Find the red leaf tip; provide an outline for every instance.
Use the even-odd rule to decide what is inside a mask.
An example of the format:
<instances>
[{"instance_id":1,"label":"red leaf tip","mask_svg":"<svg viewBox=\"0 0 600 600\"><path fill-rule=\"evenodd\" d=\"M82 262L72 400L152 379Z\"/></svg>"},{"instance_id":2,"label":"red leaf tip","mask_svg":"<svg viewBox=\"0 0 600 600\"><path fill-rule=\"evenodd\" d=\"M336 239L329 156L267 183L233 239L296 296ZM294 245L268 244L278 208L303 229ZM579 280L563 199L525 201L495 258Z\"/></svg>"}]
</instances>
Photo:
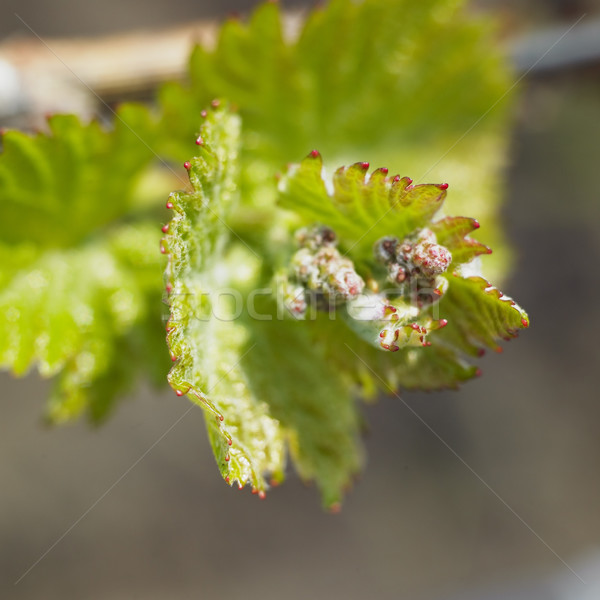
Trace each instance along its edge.
<instances>
[{"instance_id":1,"label":"red leaf tip","mask_svg":"<svg viewBox=\"0 0 600 600\"><path fill-rule=\"evenodd\" d=\"M195 144L199 146L202 146L204 143L204 141L200 135L195 141Z\"/></svg>"},{"instance_id":2,"label":"red leaf tip","mask_svg":"<svg viewBox=\"0 0 600 600\"><path fill-rule=\"evenodd\" d=\"M329 512L332 514L339 514L341 510L341 504L338 502L336 502L329 506Z\"/></svg>"},{"instance_id":3,"label":"red leaf tip","mask_svg":"<svg viewBox=\"0 0 600 600\"><path fill-rule=\"evenodd\" d=\"M474 229L476 229L480 228L480 224L477 220L473 219L472 221L472 225Z\"/></svg>"},{"instance_id":4,"label":"red leaf tip","mask_svg":"<svg viewBox=\"0 0 600 600\"><path fill-rule=\"evenodd\" d=\"M201 113L200 112L202 118L206 118L208 114L206 110L202 110Z\"/></svg>"},{"instance_id":5,"label":"red leaf tip","mask_svg":"<svg viewBox=\"0 0 600 600\"><path fill-rule=\"evenodd\" d=\"M191 163L189 161L185 161L183 165L186 170L189 170L191 167Z\"/></svg>"},{"instance_id":6,"label":"red leaf tip","mask_svg":"<svg viewBox=\"0 0 600 600\"><path fill-rule=\"evenodd\" d=\"M166 204L166 208L168 209L172 209L173 207L173 203L169 201ZM163 230L164 232L164 229Z\"/></svg>"},{"instance_id":7,"label":"red leaf tip","mask_svg":"<svg viewBox=\"0 0 600 600\"><path fill-rule=\"evenodd\" d=\"M528 328L529 326L529 321L527 319L523 318L522 317L521 322L523 326L523 327Z\"/></svg>"},{"instance_id":8,"label":"red leaf tip","mask_svg":"<svg viewBox=\"0 0 600 600\"><path fill-rule=\"evenodd\" d=\"M313 158L317 158L321 155L320 154L318 150L313 150L310 152L310 156Z\"/></svg>"},{"instance_id":9,"label":"red leaf tip","mask_svg":"<svg viewBox=\"0 0 600 600\"><path fill-rule=\"evenodd\" d=\"M448 189L449 185L448 183L442 183L438 185L439 189L444 190Z\"/></svg>"},{"instance_id":10,"label":"red leaf tip","mask_svg":"<svg viewBox=\"0 0 600 600\"><path fill-rule=\"evenodd\" d=\"M387 175L389 171L388 168L384 167L379 170L385 175Z\"/></svg>"},{"instance_id":11,"label":"red leaf tip","mask_svg":"<svg viewBox=\"0 0 600 600\"><path fill-rule=\"evenodd\" d=\"M361 162L360 165L361 168L365 170L368 170L370 165L369 162Z\"/></svg>"},{"instance_id":12,"label":"red leaf tip","mask_svg":"<svg viewBox=\"0 0 600 600\"><path fill-rule=\"evenodd\" d=\"M163 233L167 233L169 229L169 225L167 224L161 228L161 230ZM168 205L167 208L169 208Z\"/></svg>"},{"instance_id":13,"label":"red leaf tip","mask_svg":"<svg viewBox=\"0 0 600 600\"><path fill-rule=\"evenodd\" d=\"M211 101L211 106L214 108L218 108L220 105L220 101L217 99L215 99Z\"/></svg>"},{"instance_id":14,"label":"red leaf tip","mask_svg":"<svg viewBox=\"0 0 600 600\"><path fill-rule=\"evenodd\" d=\"M182 390L176 390L176 395L180 397L184 394Z\"/></svg>"}]
</instances>

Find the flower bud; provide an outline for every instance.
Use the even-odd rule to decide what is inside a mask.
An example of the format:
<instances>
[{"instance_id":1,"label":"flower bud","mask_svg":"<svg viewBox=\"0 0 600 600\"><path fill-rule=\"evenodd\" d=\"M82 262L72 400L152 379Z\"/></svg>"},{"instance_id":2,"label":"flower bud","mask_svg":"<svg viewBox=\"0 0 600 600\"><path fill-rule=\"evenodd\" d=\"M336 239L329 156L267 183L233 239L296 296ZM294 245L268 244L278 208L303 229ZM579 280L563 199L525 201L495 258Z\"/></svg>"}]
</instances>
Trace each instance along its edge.
<instances>
[{"instance_id":1,"label":"flower bud","mask_svg":"<svg viewBox=\"0 0 600 600\"><path fill-rule=\"evenodd\" d=\"M321 226L310 228L304 228L298 231L295 236L300 248L291 258L289 271L281 277L283 305L290 313L298 318L305 318L308 300L315 301L317 307L323 309L344 302L361 294L365 286L364 280L358 275L351 260L341 255L335 246L336 242L336 234L329 228Z\"/></svg>"},{"instance_id":2,"label":"flower bud","mask_svg":"<svg viewBox=\"0 0 600 600\"><path fill-rule=\"evenodd\" d=\"M374 253L377 261L383 263L388 263L396 260L396 251L398 244L398 239L393 237L386 237L376 242L374 249Z\"/></svg>"},{"instance_id":3,"label":"flower bud","mask_svg":"<svg viewBox=\"0 0 600 600\"><path fill-rule=\"evenodd\" d=\"M304 247L314 250L326 246L333 246L337 245L337 237L335 233L331 228L324 226L314 226L309 228L307 227L299 229L295 234L295 238L298 244L301 248Z\"/></svg>"},{"instance_id":4,"label":"flower bud","mask_svg":"<svg viewBox=\"0 0 600 600\"><path fill-rule=\"evenodd\" d=\"M449 250L437 243L435 234L430 229L422 229L415 234L406 238L400 242L395 237L384 237L374 245L374 255L376 260L385 264L388 272L387 280L399 288L399 292L408 297L419 307L438 301L445 291L445 281L438 281L438 277L447 270L452 260L452 256Z\"/></svg>"},{"instance_id":5,"label":"flower bud","mask_svg":"<svg viewBox=\"0 0 600 600\"><path fill-rule=\"evenodd\" d=\"M413 249L412 256L412 262L420 271L425 277L434 277L445 272L450 264L452 259L451 253L444 247L436 243L423 241L416 244Z\"/></svg>"}]
</instances>

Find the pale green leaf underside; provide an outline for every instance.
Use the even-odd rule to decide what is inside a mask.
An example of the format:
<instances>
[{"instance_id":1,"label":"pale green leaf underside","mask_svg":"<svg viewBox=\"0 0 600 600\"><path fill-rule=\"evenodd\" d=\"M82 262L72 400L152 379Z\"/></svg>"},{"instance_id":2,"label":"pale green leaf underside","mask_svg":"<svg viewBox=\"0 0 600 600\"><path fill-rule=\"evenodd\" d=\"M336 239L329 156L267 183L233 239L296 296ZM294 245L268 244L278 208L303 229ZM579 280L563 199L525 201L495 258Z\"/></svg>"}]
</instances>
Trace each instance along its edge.
<instances>
[{"instance_id":1,"label":"pale green leaf underside","mask_svg":"<svg viewBox=\"0 0 600 600\"><path fill-rule=\"evenodd\" d=\"M307 331L288 322L252 320L246 314L234 321L231 303L215 295L220 286L235 279L249 250L242 246L233 254L225 242L236 245L237 241L225 224L236 203L237 146L239 119L220 109L210 111L201 130L202 143L197 157L190 161L189 169L193 192L172 194L169 200L175 213L162 244L169 256L167 279L171 315L168 325L168 341L175 363L169 375L170 384L179 394L185 394L205 410L210 441L222 474L230 483L249 484L261 494L268 486L267 475L278 481L283 479L287 445L298 470L304 478L315 480L322 491L325 504L329 506L339 501L344 487L348 486L360 463L357 416L349 389L312 346ZM261 314L273 313L274 303L267 299Z\"/></svg>"},{"instance_id":2,"label":"pale green leaf underside","mask_svg":"<svg viewBox=\"0 0 600 600\"><path fill-rule=\"evenodd\" d=\"M270 472L276 476L282 472L284 461L282 434L278 422L270 417L265 404L254 399L247 388L240 362L246 351L247 334L244 328L228 319L227 307L217 306L213 296L219 283L218 270L224 268L224 249L230 235L225 222L236 201L237 157L240 119L224 110L216 110L208 115L201 132L203 143L196 158L192 159L189 166L190 178L194 191L170 194L169 205L176 213L161 244L169 259L166 276L170 311L167 340L175 363L169 374L169 383L180 394L185 394L205 410L210 441L220 470L230 483L249 484L255 489L263 492L267 485L264 476ZM223 318L215 318L217 309Z\"/></svg>"}]
</instances>

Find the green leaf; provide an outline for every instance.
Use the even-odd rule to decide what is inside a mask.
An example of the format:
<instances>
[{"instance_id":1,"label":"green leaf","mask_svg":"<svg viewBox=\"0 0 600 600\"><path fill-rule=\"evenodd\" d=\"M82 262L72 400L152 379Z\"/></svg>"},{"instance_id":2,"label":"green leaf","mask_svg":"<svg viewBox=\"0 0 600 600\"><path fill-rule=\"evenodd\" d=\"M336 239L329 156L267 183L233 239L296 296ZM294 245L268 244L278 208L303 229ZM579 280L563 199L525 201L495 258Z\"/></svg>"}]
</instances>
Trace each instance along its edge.
<instances>
[{"instance_id":1,"label":"green leaf","mask_svg":"<svg viewBox=\"0 0 600 600\"><path fill-rule=\"evenodd\" d=\"M425 389L452 387L476 375L479 371L465 362L464 355L477 355L483 345L499 351L498 339L515 337L518 330L528 326L527 316L517 305L480 277L464 277L461 272L476 271L480 265L472 259L492 251L467 235L480 227L476 220L465 217L450 217L434 220L446 196L446 184L412 186L410 179L387 175L387 170L378 169L367 178L368 163L358 163L335 171L331 192L325 182L321 156L313 151L297 166L291 166L280 186L280 204L300 216L304 225L320 224L318 228L307 228L299 238L313 244L313 250L302 249L290 258L289 283L296 303L308 303L311 297L305 280L297 274L314 267L306 257L321 257L329 268L335 268L338 252L333 246L339 238L341 250L346 250L343 264L346 273L352 266L351 259L370 290L350 298L338 314L329 307L330 316L343 317L331 322L322 318L313 325L313 335L326 350L327 357L346 378L361 386L366 397L377 387L385 391L399 387ZM415 288L436 292L426 300L414 293ZM389 278L395 267L402 267L402 279ZM428 273L425 260L436 261L436 270ZM343 322L357 335L348 335ZM327 232L327 242L321 242L322 232ZM429 247L433 254L421 254Z\"/></svg>"},{"instance_id":2,"label":"green leaf","mask_svg":"<svg viewBox=\"0 0 600 600\"><path fill-rule=\"evenodd\" d=\"M446 217L430 225L430 229L436 234L437 242L447 248L452 254L452 263L451 267L470 262L476 257L485 254L491 254L492 250L483 244L469 237L468 234L479 229L479 224L477 220L466 217Z\"/></svg>"},{"instance_id":3,"label":"green leaf","mask_svg":"<svg viewBox=\"0 0 600 600\"><path fill-rule=\"evenodd\" d=\"M190 84L188 88L169 85L163 97L169 120L180 114L177 104L191 99L198 110L188 116L185 128L180 121L180 131L192 136L198 125L198 113L215 97L225 97L239 106L253 144L245 150L264 158L283 164L312 145L337 156L346 151L345 142L355 149L369 146L369 140L376 140L379 146L418 141L422 145L424 136L438 138L449 130L461 131L470 126L474 115L479 116L505 91L506 71L501 58L489 46L487 24L466 17L462 10L462 2L431 0L415 3L408 0L364 0L360 2L333 0L325 6L313 11L295 39L284 34L278 4L270 2L258 7L247 24L233 18L222 26L215 49L196 46L190 62Z\"/></svg>"},{"instance_id":4,"label":"green leaf","mask_svg":"<svg viewBox=\"0 0 600 600\"><path fill-rule=\"evenodd\" d=\"M429 224L433 216L441 207L446 196L446 186L430 184L413 186L411 178L389 177L387 170L375 170L367 180L368 163L357 163L349 167L341 167L335 172L333 180L333 194L329 194L322 176L322 157L314 151L305 158L297 169L291 169L289 175L283 179L280 188L280 205L297 213L306 224L320 222L332 228L340 238L342 246L355 257L365 259L372 255L373 244L384 236L393 235L401 239Z\"/></svg>"},{"instance_id":5,"label":"green leaf","mask_svg":"<svg viewBox=\"0 0 600 600\"><path fill-rule=\"evenodd\" d=\"M176 212L161 245L168 254L167 280L170 314L167 339L175 364L169 374L169 382L179 395L185 394L205 410L210 441L221 473L232 485L235 480L241 486L249 483L262 494L268 485L264 477L269 473L280 480L284 463L283 436L278 422L270 416L267 405L253 397L248 388L241 363L246 354L252 351L246 330L233 320L229 307L216 296L220 279L228 277L224 254L230 231L224 221L236 203L237 159L240 119L224 110L215 110L208 115L201 132L203 143L199 148L199 156L190 161L189 171L193 192L171 194L168 205Z\"/></svg>"},{"instance_id":6,"label":"green leaf","mask_svg":"<svg viewBox=\"0 0 600 600\"><path fill-rule=\"evenodd\" d=\"M2 220L0 240L15 245L29 240L40 247L69 247L81 242L91 234L110 224L130 210L135 184L154 156L150 148L155 136L155 130L147 109L136 105L123 105L117 114L113 131L107 132L96 121L83 125L75 115L55 115L48 118L49 133L40 133L34 136L10 130L3 136L3 151L0 157L0 192L2 200Z\"/></svg>"},{"instance_id":7,"label":"green leaf","mask_svg":"<svg viewBox=\"0 0 600 600\"><path fill-rule=\"evenodd\" d=\"M59 375L58 394L50 404L50 419L60 421L76 416L87 408L90 389L95 386L97 378L107 376L118 360L124 361L118 347L125 343L124 339L136 325L147 318L150 304L161 301L155 284L149 285L148 278L159 273L155 227L151 225L138 225L119 230L108 238L76 249L50 250L40 253L36 259L20 270L4 285L0 295L0 367L10 369L17 375L22 375L35 365L44 377ZM144 255L144 259L131 264L119 254L118 247L120 236L130 236L135 239L138 253ZM135 378L136 362L130 356L126 362L131 380Z\"/></svg>"},{"instance_id":8,"label":"green leaf","mask_svg":"<svg viewBox=\"0 0 600 600\"><path fill-rule=\"evenodd\" d=\"M230 299L219 294L222 285L241 299L245 289L239 278L243 270L255 271L246 284L248 292L259 276L258 265L247 248L240 243L226 225L230 213L236 209L238 118L220 109L209 112L201 132L200 154L189 163L190 180L195 192L172 194L169 201L175 213L162 244L169 255L167 278L171 316L168 325L168 341L175 364L169 375L170 384L180 395L185 394L205 410L209 437L222 475L230 483L249 484L262 495L268 486L266 475L280 482L284 477L285 445L287 440L296 467L303 478L315 480L322 492L325 505L331 506L340 501L343 489L349 485L359 466L361 454L358 442L358 420L350 390L312 345L308 331L287 322L273 320L275 306L271 300L265 300L258 315L238 314Z\"/></svg>"},{"instance_id":9,"label":"green leaf","mask_svg":"<svg viewBox=\"0 0 600 600\"><path fill-rule=\"evenodd\" d=\"M85 362L81 360L81 354L75 359L68 361L56 379L46 410L46 418L51 423L61 423L75 418L85 409L92 424L99 424L105 421L114 409L117 402L124 394L130 392L138 383L141 375L148 377L157 385L164 385L167 371L166 364L167 353L164 342L164 330L161 325L160 314L149 314L143 322L138 323L124 336L117 336L107 339L106 344L99 348L103 351L100 355L104 361L101 368L91 373L85 369Z\"/></svg>"},{"instance_id":10,"label":"green leaf","mask_svg":"<svg viewBox=\"0 0 600 600\"><path fill-rule=\"evenodd\" d=\"M165 152L179 160L187 159L189 144L198 133L201 111L213 98L224 98L238 107L243 121L241 160L243 202L259 207L269 206L276 197L273 176L288 163L316 147L334 164L347 164L370 157L375 165L435 181L448 181L455 191L449 207L454 214L478 213L484 228L480 237L497 249L488 268L494 275L502 272L506 256L498 227L499 174L504 159L511 81L505 60L494 44L490 24L465 12L462 1L426 0L417 3L410 0L333 0L311 12L304 23L283 26L278 4L269 2L258 7L247 23L234 19L223 24L214 47L196 46L190 61L189 83L166 85L161 92ZM273 216L268 211L262 227L267 227ZM474 199L472 189L479 190Z\"/></svg>"},{"instance_id":11,"label":"green leaf","mask_svg":"<svg viewBox=\"0 0 600 600\"><path fill-rule=\"evenodd\" d=\"M270 1L257 9L247 24L234 20L223 25L214 48L197 47L191 57L189 83L166 85L161 93L162 118L158 130L147 110L129 104L120 110L112 132L69 116L51 117L48 132L33 137L9 131L0 156L0 260L0 365L20 375L34 366L56 380L47 415L56 423L87 411L94 423L105 419L119 394L134 384L138 372L162 374L159 259L154 226L141 219L140 191L152 198L164 173L137 185L157 148L170 158L187 159L195 138L199 154L187 165L192 190L172 193L167 204L176 216L163 229L162 252L167 254L166 289L170 315L166 331L173 364L168 380L178 395L186 395L204 411L210 440L222 477L263 495L269 478L283 480L287 447L302 478L316 481L326 506L334 507L360 467L359 419L352 394L358 386L366 398L387 386L424 389L452 388L478 372L463 359L529 325L525 313L481 278L464 276L477 270L478 256L490 251L471 237L476 221L461 216L434 220L446 196L446 184L415 185L406 177L388 177L388 169L378 168L367 179L368 164L359 162L333 173L330 193L319 152L314 151L282 183L281 211L277 209L275 175L284 165L317 146L337 165L370 157L395 172L419 174L431 180L451 181L453 193L445 208L466 215L476 201L484 238L497 241L497 180L505 148L507 110L503 99L511 86L502 57L490 46L489 26L464 14L460 0L334 0L313 12L293 35L282 22L278 6ZM313 293L346 290L351 297L364 287L405 308L402 322L391 322L387 336L408 328L404 346L382 342L378 326L332 321L323 313L314 321L278 321L274 298L261 298L259 316L250 311L251 302L293 252L291 232L301 222L335 228L342 251L297 252L297 273L305 267L302 258L323 262ZM421 304L402 287L402 271L391 275L373 253L373 245L385 236L416 236L414 265L440 295L449 288L439 304ZM238 106L241 119L213 101L211 110L202 111L214 97ZM396 285L389 297L378 291L386 280ZM429 271L432 245L440 261ZM424 228L434 231L434 242L419 235ZM330 294L336 302L347 302L344 294Z\"/></svg>"},{"instance_id":12,"label":"green leaf","mask_svg":"<svg viewBox=\"0 0 600 600\"><path fill-rule=\"evenodd\" d=\"M477 374L477 368L468 364L453 348L435 343L428 347L405 347L394 353L386 353L382 352L357 336L343 324L323 316L310 324L315 344L321 344L324 348L327 362L352 383L365 399L374 399L377 389L386 395L392 390L408 389L413 390L425 390L456 389L459 384L472 378Z\"/></svg>"},{"instance_id":13,"label":"green leaf","mask_svg":"<svg viewBox=\"0 0 600 600\"><path fill-rule=\"evenodd\" d=\"M251 389L256 396L266 400L274 417L278 419L287 432L293 461L301 477L306 480L314 480L321 491L324 505L331 508L341 501L343 492L350 486L362 463L362 452L359 440L359 421L350 387L329 361L321 345L315 343L305 322L273 320L265 321L250 320L248 326L256 348L244 358L244 365Z\"/></svg>"},{"instance_id":14,"label":"green leaf","mask_svg":"<svg viewBox=\"0 0 600 600\"><path fill-rule=\"evenodd\" d=\"M450 344L468 354L477 355L485 347L498 351L502 349L498 342L503 339L510 340L518 335L519 330L529 327L529 319L525 311L510 298L506 296L482 277L464 277L454 274L449 277L449 286L448 291L440 303L439 310L441 317L448 319L448 326L436 334L443 343Z\"/></svg>"},{"instance_id":15,"label":"green leaf","mask_svg":"<svg viewBox=\"0 0 600 600\"><path fill-rule=\"evenodd\" d=\"M138 105L123 105L112 131L105 131L98 123L82 124L76 116L58 115L48 118L49 132L31 136L9 130L3 137L3 151L0 155L0 200L2 207L2 225L0 229L0 255L4 264L0 278L0 366L20 376L35 366L44 377L57 376L47 415L52 422L63 421L87 411L92 421L105 417L119 391L135 382L136 374L147 364L155 366L166 356L154 342L156 358L150 359L136 339L156 340L160 319L155 328L146 320L156 315L160 300L160 256L158 252L156 226L152 222L124 223L133 210L134 188L153 156L148 146L154 135L148 111Z\"/></svg>"}]
</instances>

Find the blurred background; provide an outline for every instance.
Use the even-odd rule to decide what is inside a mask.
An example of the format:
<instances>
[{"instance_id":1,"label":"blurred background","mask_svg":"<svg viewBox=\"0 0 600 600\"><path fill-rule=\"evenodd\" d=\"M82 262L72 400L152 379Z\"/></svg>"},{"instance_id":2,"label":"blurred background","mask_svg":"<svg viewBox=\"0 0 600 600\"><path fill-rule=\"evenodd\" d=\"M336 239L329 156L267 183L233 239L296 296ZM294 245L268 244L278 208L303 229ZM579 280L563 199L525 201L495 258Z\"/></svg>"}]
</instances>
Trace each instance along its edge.
<instances>
[{"instance_id":1,"label":"blurred background","mask_svg":"<svg viewBox=\"0 0 600 600\"><path fill-rule=\"evenodd\" d=\"M524 74L566 30L579 23L523 78L513 130L503 218L517 258L504 290L528 309L533 325L501 355L483 360L484 376L456 392L402 395L362 409L371 428L366 441L369 464L338 515L324 514L316 491L302 485L293 474L262 503L246 490L231 490L218 476L199 410L188 413L187 400L141 387L101 429L90 429L84 422L48 431L40 422L48 385L34 375L18 381L0 373L0 597L14 599L255 598L263 600L312 598L443 600L590 600L600 598L600 373L596 335L600 330L598 266L600 262L600 195L597 176L600 162L600 1L568 0L480 0L472 10L495 12L502 22L503 42L520 74ZM47 49L43 58L23 50L31 34L15 12L43 39L74 38L170 28L189 27L189 23L251 8L253 1L141 0L92 2L3 0L0 16L0 42L5 58L18 47L22 62L47 64L73 78ZM0 126L34 119L40 101L28 95L29 108L23 111L24 84L11 75L13 62L1 58ZM165 70L177 74L184 52L165 58ZM125 97L145 95L142 84L125 91ZM118 87L108 82L105 92L115 101ZM306 3L289 1L285 5L295 9Z\"/></svg>"}]
</instances>

